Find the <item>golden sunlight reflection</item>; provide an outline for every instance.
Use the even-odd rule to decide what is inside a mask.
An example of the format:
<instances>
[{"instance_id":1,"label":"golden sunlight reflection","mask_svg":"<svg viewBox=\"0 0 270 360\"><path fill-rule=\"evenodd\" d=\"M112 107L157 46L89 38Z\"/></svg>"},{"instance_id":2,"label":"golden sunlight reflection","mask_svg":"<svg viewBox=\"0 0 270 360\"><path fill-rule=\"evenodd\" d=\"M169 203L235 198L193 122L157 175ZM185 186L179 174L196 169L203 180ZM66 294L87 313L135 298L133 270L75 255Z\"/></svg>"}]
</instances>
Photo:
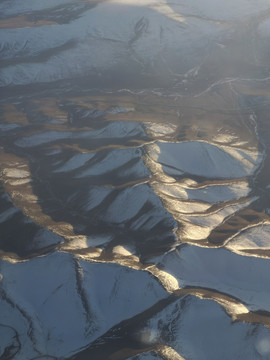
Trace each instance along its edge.
<instances>
[{"instance_id":1,"label":"golden sunlight reflection","mask_svg":"<svg viewBox=\"0 0 270 360\"><path fill-rule=\"evenodd\" d=\"M270 268L270 122L270 81L269 72L270 0L46 0L3 0L0 4L0 86L3 95L0 100L0 301L0 359L104 359L119 360L156 359L169 360L234 359L270 360L270 292L268 275Z\"/></svg>"},{"instance_id":2,"label":"golden sunlight reflection","mask_svg":"<svg viewBox=\"0 0 270 360\"><path fill-rule=\"evenodd\" d=\"M37 224L48 229L54 233L60 235L65 240L69 242L71 241L75 241L76 246L82 247L86 247L88 240L86 236L82 235L76 235L71 224L64 222L56 222L48 215L44 213L40 205L38 197L33 191L31 180L30 169L27 161L15 155L5 153L4 151L0 151L1 158L2 160L0 170L0 178L4 185L5 189L10 196L15 206L23 211L25 215L32 219Z\"/></svg>"},{"instance_id":3,"label":"golden sunlight reflection","mask_svg":"<svg viewBox=\"0 0 270 360\"><path fill-rule=\"evenodd\" d=\"M109 0L110 3L113 3L125 5L140 6L147 7L154 10L158 13L162 14L168 18L181 23L184 24L186 23L185 18L185 17L180 14L175 12L167 3L166 1L148 0Z\"/></svg>"},{"instance_id":4,"label":"golden sunlight reflection","mask_svg":"<svg viewBox=\"0 0 270 360\"><path fill-rule=\"evenodd\" d=\"M171 347L165 345L161 346L163 345L159 346L159 352L164 359L165 360L186 360L181 356Z\"/></svg>"}]
</instances>

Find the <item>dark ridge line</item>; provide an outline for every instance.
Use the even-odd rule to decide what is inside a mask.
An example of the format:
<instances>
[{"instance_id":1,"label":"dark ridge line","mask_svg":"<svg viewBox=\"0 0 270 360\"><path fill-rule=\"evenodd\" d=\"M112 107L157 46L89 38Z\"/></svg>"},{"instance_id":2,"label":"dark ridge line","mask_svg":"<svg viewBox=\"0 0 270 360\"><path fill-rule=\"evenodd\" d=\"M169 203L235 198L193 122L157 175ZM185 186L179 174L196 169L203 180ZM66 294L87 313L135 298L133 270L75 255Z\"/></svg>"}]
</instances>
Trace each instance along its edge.
<instances>
[{"instance_id":1,"label":"dark ridge line","mask_svg":"<svg viewBox=\"0 0 270 360\"><path fill-rule=\"evenodd\" d=\"M79 259L74 256L73 257L73 261L76 278L76 281L77 293L80 298L82 306L85 312L85 314L86 320L89 326L90 327L93 320L94 313L92 312L91 311L88 301L87 295L84 289L83 284L83 270L81 267ZM88 330L85 329L85 332L88 333Z\"/></svg>"},{"instance_id":2,"label":"dark ridge line","mask_svg":"<svg viewBox=\"0 0 270 360\"><path fill-rule=\"evenodd\" d=\"M148 318L160 311L163 308L178 299L190 295L195 296L200 298L201 296L205 299L208 299L219 303L218 298L232 302L236 304L245 304L237 298L227 294L212 289L196 287L187 287L177 290L166 298L161 300L157 303L148 309L130 319L123 321L116 325L103 335L92 343L87 350L97 347L108 339L110 340L111 336L111 332L119 333L119 329L123 328L118 338L127 337L129 328L134 328L130 325L135 325L135 329L138 328L138 323L143 323L146 313ZM259 311L253 312L249 312L249 314L240 314L234 321L242 321L250 323L256 323L270 327L270 313L266 311ZM83 305L89 315L89 309L88 305L85 305L87 300L81 296L82 292L82 286L80 273L81 269L77 259L74 259L75 268L77 272L76 274L78 291L79 291ZM7 297L7 300L12 306L17 308L27 320L30 324L31 321L25 312L16 305ZM232 317L227 312L223 305L219 304L222 307L229 317ZM32 325L31 326L32 334L29 335L34 342ZM152 274L150 274L157 280L159 279ZM122 267L123 265L119 264L115 264ZM77 357L72 357L72 359L77 359ZM135 342L132 339L131 343Z\"/></svg>"},{"instance_id":3,"label":"dark ridge line","mask_svg":"<svg viewBox=\"0 0 270 360\"><path fill-rule=\"evenodd\" d=\"M9 298L6 292L3 288L0 288L0 292L1 296L5 302L6 301L9 304L14 308L16 308L19 312L24 317L28 324L28 329L27 334L31 341L33 345L33 349L38 353L41 355L40 351L36 348L36 340L34 332L35 332L34 328L34 324L32 320L30 315L23 309L17 304L13 302L13 300Z\"/></svg>"},{"instance_id":4,"label":"dark ridge line","mask_svg":"<svg viewBox=\"0 0 270 360\"><path fill-rule=\"evenodd\" d=\"M23 262L26 260L30 260L39 257L54 253L54 252L58 251L61 246L61 242L60 244L51 245L47 247L43 248L39 251L39 250L34 251L24 256L21 256L14 252L7 252L0 249L0 260L9 262L9 259L16 260L16 262Z\"/></svg>"},{"instance_id":5,"label":"dark ridge line","mask_svg":"<svg viewBox=\"0 0 270 360\"><path fill-rule=\"evenodd\" d=\"M14 328L11 326L4 324L0 323L0 327L3 327L11 329L15 334L15 338L18 343L18 350L14 353L9 356L6 353L7 348L5 348L5 352L3 353L2 354L1 359L6 360L11 360L21 349L21 343L19 339L19 335L15 328ZM1 294L2 290L2 288L0 291ZM12 348L14 348L13 346Z\"/></svg>"},{"instance_id":6,"label":"dark ridge line","mask_svg":"<svg viewBox=\"0 0 270 360\"><path fill-rule=\"evenodd\" d=\"M63 360L63 358L56 357L51 355L46 354L42 354L44 355L37 356L33 358L29 359L32 360L36 360L40 359L44 360L45 357L46 359L49 358L55 360Z\"/></svg>"},{"instance_id":7,"label":"dark ridge line","mask_svg":"<svg viewBox=\"0 0 270 360\"><path fill-rule=\"evenodd\" d=\"M90 6L90 9L103 2L107 0L76 0L75 5L74 2L69 2L65 3L55 6L51 6L51 7L40 10L36 10L29 12L29 10L22 12L9 15L5 15L4 18L0 13L0 20L3 20L13 18L19 16L25 16L27 17L32 15L33 14L42 14L43 12L47 12L54 11L58 9L65 9L65 7L70 7L75 6L78 4Z\"/></svg>"},{"instance_id":8,"label":"dark ridge line","mask_svg":"<svg viewBox=\"0 0 270 360\"><path fill-rule=\"evenodd\" d=\"M254 256L258 258L258 257L261 258L269 259L270 257L270 249L242 249L238 252L251 256Z\"/></svg>"},{"instance_id":9,"label":"dark ridge line","mask_svg":"<svg viewBox=\"0 0 270 360\"><path fill-rule=\"evenodd\" d=\"M70 40L65 43L57 47L51 48L44 50L42 50L36 54L30 54L25 57L21 54L25 51L23 47L18 53L13 56L9 58L7 58L1 59L1 68L6 67L8 67L14 65L18 65L32 63L41 63L50 59L51 57L56 55L64 51L75 47L76 43L74 40ZM5 51L2 48L1 51Z\"/></svg>"},{"instance_id":10,"label":"dark ridge line","mask_svg":"<svg viewBox=\"0 0 270 360\"><path fill-rule=\"evenodd\" d=\"M134 27L134 36L128 41L128 45L131 46L132 46L134 42L135 42L141 37L144 32L148 32L147 31L149 25L149 21L144 16L139 20L138 20Z\"/></svg>"},{"instance_id":11,"label":"dark ridge line","mask_svg":"<svg viewBox=\"0 0 270 360\"><path fill-rule=\"evenodd\" d=\"M183 288L175 291L176 294L187 291L187 294L193 295L198 297L202 296L205 299L213 300L219 304L224 310L231 319L232 317L227 311L224 305L219 303L218 299L232 302L235 304L243 304L249 311L248 313L240 314L236 315L235 319L232 319L233 322L244 322L252 324L259 324L270 328L270 312L265 310L259 310L253 311L249 310L248 307L248 303L245 302L230 294L219 291L211 288L203 287L198 287L186 286ZM197 294L199 289L202 293Z\"/></svg>"},{"instance_id":12,"label":"dark ridge line","mask_svg":"<svg viewBox=\"0 0 270 360\"><path fill-rule=\"evenodd\" d=\"M151 315L153 315L159 311L155 308L164 307L176 299L175 295L171 295L166 298L161 300L157 303L148 309L139 314L138 314L131 318L122 321L110 329L104 334L102 335L92 343L84 348L80 352L69 358L66 360L81 360L86 359L87 353L92 350L99 350L104 344L108 343L116 343L125 337L125 344L131 345L130 347L134 346L134 340L130 339L129 332L129 328L134 328L133 332L135 333L135 329L139 328L139 324L145 321L144 318L146 313ZM98 353L96 358L91 356L91 360L96 360L100 359Z\"/></svg>"},{"instance_id":13,"label":"dark ridge line","mask_svg":"<svg viewBox=\"0 0 270 360\"><path fill-rule=\"evenodd\" d=\"M86 88L82 89L80 83L80 88L78 88L79 81L84 81L85 77L80 76L75 80L71 78L69 79L62 79L49 82L43 82L31 84L19 85L9 85L0 87L0 95L2 90L4 95L10 90L14 93L14 89L19 91L17 95L11 95L6 98L4 96L0 96L0 104L9 101L14 101L19 98L48 97L48 90L50 90L50 97L55 96L59 97L59 93L61 90L61 99L63 95L68 96L84 96L87 92L89 97L90 96L106 95L110 97L112 90L117 91L117 96L120 91L126 94L130 94L127 89L101 88L100 87ZM224 108L210 108L199 106L194 106L175 104L170 104L148 103L136 101L122 101L121 99L121 95L119 95L121 102L121 104L129 104L137 106L167 108L201 110L207 112L212 112L233 114L241 112L242 114L249 113L250 109L259 108L262 106L270 106L270 100L260 102L260 103L228 109ZM254 79L248 79L242 78L236 79L232 78L227 82L254 81L269 81L270 78ZM101 103L116 104L118 100L105 100L97 99ZM134 88L134 90L140 91L145 91L149 94L149 88ZM161 98L168 98L170 95L162 93ZM142 94L131 93L131 96L139 97ZM33 94L33 89L30 87L41 88ZM165 88L157 88L153 90L167 90L166 86ZM89 103L96 103L96 100L91 100L90 98ZM153 95L153 91L150 91L150 95ZM211 84L217 86L221 84ZM89 92L94 94L93 95L89 95ZM67 86L72 84L72 87ZM21 91L22 88L25 91Z\"/></svg>"},{"instance_id":14,"label":"dark ridge line","mask_svg":"<svg viewBox=\"0 0 270 360\"><path fill-rule=\"evenodd\" d=\"M123 344L123 348L139 349L143 350L152 349L152 347L142 345L136 337L136 333L140 331L140 328L144 327L148 320L164 309L165 307L182 298L183 301L187 300L189 296L193 296L207 300L213 301L219 305L223 309L227 316L231 318L232 322L242 322L270 327L270 314L269 312L266 320L262 315L251 312L244 314L237 315L236 319L232 319L232 317L225 309L224 305L220 304L218 300L213 297L213 295L221 295L220 298L224 300L230 301L236 304L244 304L241 302L237 301L237 299L222 293L216 292L210 289L198 288L194 288L190 287L177 290L166 298L161 300L146 310L128 319L122 321L110 329L104 334L84 348L79 352L71 357L67 358L67 360L84 360L88 359L95 360L100 360L100 353L105 353L108 359L113 354L115 350L119 349L119 343ZM197 292L201 289L201 293Z\"/></svg>"},{"instance_id":15,"label":"dark ridge line","mask_svg":"<svg viewBox=\"0 0 270 360\"><path fill-rule=\"evenodd\" d=\"M269 215L263 213L259 213L255 211L252 207L259 199L250 204L248 208L240 209L238 211L224 219L223 222L213 229L207 238L210 243L216 245L222 245L228 240L232 239L249 228L254 227L261 225L262 221L269 219ZM254 219L250 219L247 217L252 217L253 215ZM254 214L250 213L253 210Z\"/></svg>"},{"instance_id":16,"label":"dark ridge line","mask_svg":"<svg viewBox=\"0 0 270 360\"><path fill-rule=\"evenodd\" d=\"M25 14L27 19L28 20L34 23L40 21L53 21L59 24L59 25L66 24L78 19L84 12L89 10L97 6L97 5L103 1L84 1L76 1L75 3L71 2L70 3L66 3L52 7L46 9L33 11ZM78 9L78 5L82 7Z\"/></svg>"}]
</instances>

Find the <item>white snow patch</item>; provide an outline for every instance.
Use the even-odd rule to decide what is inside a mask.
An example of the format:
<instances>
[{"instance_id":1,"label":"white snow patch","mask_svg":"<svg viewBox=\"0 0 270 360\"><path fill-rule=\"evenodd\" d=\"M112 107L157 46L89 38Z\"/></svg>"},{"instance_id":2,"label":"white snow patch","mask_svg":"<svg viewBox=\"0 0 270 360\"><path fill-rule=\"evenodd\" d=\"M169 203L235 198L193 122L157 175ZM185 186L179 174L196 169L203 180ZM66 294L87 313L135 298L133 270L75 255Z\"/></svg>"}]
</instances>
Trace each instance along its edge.
<instances>
[{"instance_id":1,"label":"white snow patch","mask_svg":"<svg viewBox=\"0 0 270 360\"><path fill-rule=\"evenodd\" d=\"M174 134L177 128L177 126L173 124L164 124L149 122L145 122L144 125L146 129L146 132L151 136L157 138L155 137L160 137Z\"/></svg>"},{"instance_id":2,"label":"white snow patch","mask_svg":"<svg viewBox=\"0 0 270 360\"><path fill-rule=\"evenodd\" d=\"M270 250L270 224L263 224L251 227L243 231L232 239L225 245L229 249L238 251L251 249L249 250L261 249Z\"/></svg>"},{"instance_id":3,"label":"white snow patch","mask_svg":"<svg viewBox=\"0 0 270 360\"><path fill-rule=\"evenodd\" d=\"M28 177L30 177L30 175L29 171L17 168L7 168L3 171L4 173L4 175L10 178L20 179L24 179Z\"/></svg>"},{"instance_id":4,"label":"white snow patch","mask_svg":"<svg viewBox=\"0 0 270 360\"><path fill-rule=\"evenodd\" d=\"M171 347L186 359L206 359L210 360L225 359L257 359L258 355L257 350L261 343L256 340L264 337L269 338L270 334L269 330L261 325L239 322L233 322L231 318L217 302L209 299L201 299L192 295L187 295L175 300L157 313L147 321L146 327L159 337L161 342Z\"/></svg>"},{"instance_id":5,"label":"white snow patch","mask_svg":"<svg viewBox=\"0 0 270 360\"><path fill-rule=\"evenodd\" d=\"M116 121L110 123L101 129L89 131L79 131L75 132L63 131L48 131L20 138L15 141L15 145L25 148L42 145L52 142L60 140L72 139L76 140L81 139L103 139L120 138L138 136L145 136L145 132L140 124L133 122Z\"/></svg>"},{"instance_id":6,"label":"white snow patch","mask_svg":"<svg viewBox=\"0 0 270 360\"><path fill-rule=\"evenodd\" d=\"M90 176L96 176L105 174L114 170L126 164L130 161L134 159L140 159L142 154L140 149L129 149L119 149L110 151L105 157L96 163L90 164L89 168L82 171L74 177L79 178ZM139 169L139 175L144 175L149 172L141 160L141 162Z\"/></svg>"},{"instance_id":7,"label":"white snow patch","mask_svg":"<svg viewBox=\"0 0 270 360\"><path fill-rule=\"evenodd\" d=\"M162 269L173 275L178 280L181 287L186 286L197 286L220 291L241 300L249 310L263 310L270 311L270 292L268 284L269 280L270 263L268 259L258 258L238 255L222 248L204 248L191 245L186 245L164 255L162 262Z\"/></svg>"},{"instance_id":8,"label":"white snow patch","mask_svg":"<svg viewBox=\"0 0 270 360\"><path fill-rule=\"evenodd\" d=\"M216 146L206 142L200 141L187 141L178 143L160 142L148 146L148 153L151 159L161 164L165 173L169 175L177 175L184 173L211 178L223 178L227 179L244 177L253 174L257 169L263 158L262 154L258 152L253 153L241 150L233 149L233 150L227 147Z\"/></svg>"},{"instance_id":9,"label":"white snow patch","mask_svg":"<svg viewBox=\"0 0 270 360\"><path fill-rule=\"evenodd\" d=\"M131 269L115 264L94 263L77 259L71 254L55 252L48 255L16 263L1 261L1 271L3 275L1 286L6 295L0 298L1 307L0 318L0 323L17 329L22 349L14 358L15 360L33 358L36 354L36 349L42 354L49 354L58 358L70 356L123 320L137 315L168 295L168 294L156 279L149 272ZM31 322L31 334L32 342L29 336L29 328Z\"/></svg>"},{"instance_id":10,"label":"white snow patch","mask_svg":"<svg viewBox=\"0 0 270 360\"><path fill-rule=\"evenodd\" d=\"M109 242L113 239L114 236L110 234L106 234L102 235L93 235L89 236L79 235L74 237L68 244L68 248L71 249L85 249L90 247L94 247L103 245Z\"/></svg>"},{"instance_id":11,"label":"white snow patch","mask_svg":"<svg viewBox=\"0 0 270 360\"><path fill-rule=\"evenodd\" d=\"M153 185L156 192L163 198L169 197L170 198L174 198L178 200L194 200L206 202L212 204L221 202L225 202L245 197L249 194L250 190L249 186L247 181L240 181L236 183L221 184L219 185L211 185L200 187L189 187L184 183L176 183L170 184L158 183Z\"/></svg>"},{"instance_id":12,"label":"white snow patch","mask_svg":"<svg viewBox=\"0 0 270 360\"><path fill-rule=\"evenodd\" d=\"M131 247L120 245L118 245L114 247L112 251L115 254L117 254L125 256L130 256L135 254L136 253L135 249L134 249Z\"/></svg>"}]
</instances>

